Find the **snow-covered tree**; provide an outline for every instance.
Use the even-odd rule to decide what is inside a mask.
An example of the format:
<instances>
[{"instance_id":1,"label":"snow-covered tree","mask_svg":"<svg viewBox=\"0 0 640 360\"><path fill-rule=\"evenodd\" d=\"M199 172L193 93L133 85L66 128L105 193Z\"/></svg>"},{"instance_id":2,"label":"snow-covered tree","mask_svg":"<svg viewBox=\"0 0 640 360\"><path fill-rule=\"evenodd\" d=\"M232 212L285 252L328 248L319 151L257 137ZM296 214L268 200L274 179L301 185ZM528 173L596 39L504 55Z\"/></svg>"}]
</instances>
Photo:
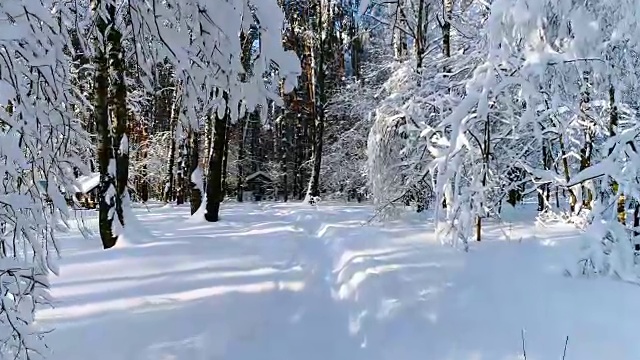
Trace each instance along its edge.
<instances>
[{"instance_id":1,"label":"snow-covered tree","mask_svg":"<svg viewBox=\"0 0 640 360\"><path fill-rule=\"evenodd\" d=\"M34 314L37 304L45 303L49 300L47 274L57 271L54 263L56 255L55 231L60 228L69 211L62 193L72 191L74 170L83 167L78 158L77 150L87 146L83 132L74 113L74 108L83 105L70 87L71 79L69 66L72 47L68 30L73 18L66 7L56 2L30 1L26 2L2 2L0 6L4 19L1 23L0 51L4 59L0 65L0 171L3 179L0 194L0 312L0 358L30 359L37 355L45 355L46 349L41 341L43 335L34 324Z\"/></svg>"},{"instance_id":2,"label":"snow-covered tree","mask_svg":"<svg viewBox=\"0 0 640 360\"><path fill-rule=\"evenodd\" d=\"M426 41L443 52L432 56L426 47L427 63L419 55L412 60L407 54L424 52L415 25L420 17L416 1L392 1L388 11L398 15L393 26L397 62L396 69L385 85L386 97L377 107L369 143L370 184L375 201L382 207L399 202L420 184L433 193L436 218L448 231L447 239L465 243L472 238L481 239L483 218L498 216L503 202L515 204L525 195L538 192L539 211L551 210L551 190L556 189L556 205L567 212L567 218L584 217L588 223L604 221L613 230L592 232L597 235L598 253L611 254L609 242L620 245L629 256L633 248L629 243L636 232L625 226L627 205L637 197L637 178L632 159L636 156L637 73L633 69L637 68L637 2L630 0L614 4L604 1L585 3L561 0L532 1L524 0L502 0L489 3L469 2L436 2L432 4L438 10L431 27L422 28L427 37L443 34L442 43ZM560 205L560 192L567 201L568 207ZM594 268L609 267L601 263Z\"/></svg>"}]
</instances>

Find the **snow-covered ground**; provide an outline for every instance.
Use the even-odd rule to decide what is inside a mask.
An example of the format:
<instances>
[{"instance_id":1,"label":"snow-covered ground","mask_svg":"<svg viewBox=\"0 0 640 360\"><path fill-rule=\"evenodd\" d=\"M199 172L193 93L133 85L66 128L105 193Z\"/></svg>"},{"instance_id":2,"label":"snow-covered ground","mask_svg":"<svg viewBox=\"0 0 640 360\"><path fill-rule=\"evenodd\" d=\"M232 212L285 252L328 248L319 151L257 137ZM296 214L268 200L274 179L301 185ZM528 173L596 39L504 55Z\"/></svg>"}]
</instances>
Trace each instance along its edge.
<instances>
[{"instance_id":1,"label":"snow-covered ground","mask_svg":"<svg viewBox=\"0 0 640 360\"><path fill-rule=\"evenodd\" d=\"M99 238L85 239L76 231L60 238L63 255L60 276L52 279L55 307L38 312L39 324L54 331L47 336L54 360L205 360L226 359L249 360L375 360L380 359L425 360L498 360L523 358L523 328L527 359L561 359L568 335L567 359L640 359L640 343L635 339L640 330L640 287L607 279L579 279L566 277L563 270L575 260L578 232L567 224L543 225L517 220L488 225L484 243L473 244L469 254L441 245L435 241L432 223L426 219L366 225L373 209L366 205L321 204L316 207L300 204L224 204L221 223L211 224L190 219L187 207L154 207L135 210L139 223L123 245L108 251L101 250ZM95 219L88 219L88 227L95 226ZM533 217L526 214L513 219Z\"/></svg>"}]
</instances>

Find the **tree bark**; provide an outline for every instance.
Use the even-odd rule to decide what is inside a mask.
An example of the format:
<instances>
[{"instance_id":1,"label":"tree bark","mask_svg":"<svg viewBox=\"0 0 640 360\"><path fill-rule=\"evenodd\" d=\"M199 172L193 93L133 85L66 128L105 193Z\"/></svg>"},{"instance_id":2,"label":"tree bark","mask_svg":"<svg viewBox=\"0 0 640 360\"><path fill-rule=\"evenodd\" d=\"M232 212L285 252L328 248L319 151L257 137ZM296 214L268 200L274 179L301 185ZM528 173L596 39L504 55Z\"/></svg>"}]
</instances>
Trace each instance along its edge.
<instances>
[{"instance_id":1,"label":"tree bark","mask_svg":"<svg viewBox=\"0 0 640 360\"><path fill-rule=\"evenodd\" d=\"M239 123L239 143L237 165L237 175L236 192L237 202L243 202L243 192L244 170L245 148L245 142L246 128L248 121L248 114Z\"/></svg>"},{"instance_id":2,"label":"tree bark","mask_svg":"<svg viewBox=\"0 0 640 360\"><path fill-rule=\"evenodd\" d=\"M485 120L484 136L483 153L483 167L482 188L485 189L487 184L487 177L491 152L491 131L489 118L488 114ZM484 215L482 212L483 210L483 205L481 202L478 212L476 223L476 239L479 243L482 239L482 219Z\"/></svg>"},{"instance_id":3,"label":"tree bark","mask_svg":"<svg viewBox=\"0 0 640 360\"><path fill-rule=\"evenodd\" d=\"M193 182L194 175L199 176L199 172L197 171L199 168L199 141L200 133L196 131L190 131L190 145L189 172L188 174L190 182L189 182L191 192L190 201L191 215L195 214L200 207L202 203L202 194L201 190L197 184Z\"/></svg>"},{"instance_id":4,"label":"tree bark","mask_svg":"<svg viewBox=\"0 0 640 360\"><path fill-rule=\"evenodd\" d=\"M562 160L564 176L567 183L570 181L570 172L565 148L564 141L561 134L559 139L560 151ZM570 212L573 213L575 212L575 207L577 202L577 198L574 191L572 189L568 189L569 196L570 200L569 204L570 206Z\"/></svg>"},{"instance_id":5,"label":"tree bark","mask_svg":"<svg viewBox=\"0 0 640 360\"><path fill-rule=\"evenodd\" d=\"M149 191L148 170L147 162L148 160L148 134L146 129L142 129L142 137L140 141L141 152L140 155L142 163L142 167L140 171L140 176L139 183L138 192L140 199L143 203L147 202L149 198Z\"/></svg>"},{"instance_id":6,"label":"tree bark","mask_svg":"<svg viewBox=\"0 0 640 360\"><path fill-rule=\"evenodd\" d=\"M186 189L185 185L188 181L186 172L187 168L187 161L188 157L187 150L187 143L188 143L190 134L188 133L183 135L180 141L180 148L178 158L178 167L176 177L176 204L181 205L185 203L186 199Z\"/></svg>"},{"instance_id":7,"label":"tree bark","mask_svg":"<svg viewBox=\"0 0 640 360\"><path fill-rule=\"evenodd\" d=\"M205 121L204 134L204 157L203 159L204 163L203 168L208 170L209 164L209 160L211 156L212 145L213 141L213 127L212 112L209 112L206 117ZM206 191L207 183L206 176L205 172L203 182L204 191Z\"/></svg>"},{"instance_id":8,"label":"tree bark","mask_svg":"<svg viewBox=\"0 0 640 360\"><path fill-rule=\"evenodd\" d=\"M626 200L623 192L618 195L619 191L619 184L613 179L611 179L611 190L614 196L618 196L617 203L617 218L618 222L622 224L626 224ZM615 89L613 85L610 85L609 91L610 111L609 136L613 137L617 134L618 120L618 114L617 107L615 99ZM614 149L612 146L608 151L608 155L611 155Z\"/></svg>"},{"instance_id":9,"label":"tree bark","mask_svg":"<svg viewBox=\"0 0 640 360\"><path fill-rule=\"evenodd\" d=\"M426 9L425 8L424 0L420 0L418 6L418 14L416 28L415 50L416 52L416 69L419 74L421 72L426 43L424 37L425 36L424 29L425 31L424 24L428 15L425 16Z\"/></svg>"},{"instance_id":10,"label":"tree bark","mask_svg":"<svg viewBox=\"0 0 640 360\"><path fill-rule=\"evenodd\" d=\"M167 203L173 200L174 188L174 170L175 164L176 142L176 133L179 117L179 113L181 105L180 88L179 84L177 84L174 93L174 100L172 105L170 123L171 142L170 147L168 168L166 178L167 178L164 191L164 202Z\"/></svg>"},{"instance_id":11,"label":"tree bark","mask_svg":"<svg viewBox=\"0 0 640 360\"><path fill-rule=\"evenodd\" d=\"M540 212L544 211L549 206L550 192L550 183L546 183L539 186L538 191L538 206L537 210ZM543 168L546 170L550 170L549 153L549 149L547 143L544 139L542 142L542 156Z\"/></svg>"},{"instance_id":12,"label":"tree bark","mask_svg":"<svg viewBox=\"0 0 640 360\"><path fill-rule=\"evenodd\" d=\"M113 193L110 189L115 186L114 176L110 172L110 164L114 159L108 106L109 90L109 69L107 56L105 52L107 45L96 40L96 52L94 58L95 69L94 104L94 115L95 123L98 133L97 142L98 167L100 174L100 184L98 194L99 210L99 230L104 250L113 247L118 239L114 236L112 227L113 218L110 214L115 204ZM97 29L102 35L102 39L107 39L107 30L110 26L104 18L97 13L101 4L100 0L94 0L93 5Z\"/></svg>"},{"instance_id":13,"label":"tree bark","mask_svg":"<svg viewBox=\"0 0 640 360\"><path fill-rule=\"evenodd\" d=\"M593 143L595 135L593 122L587 113L590 108L591 96L588 87L590 74L587 72L583 72L583 79L584 86L580 107L580 113L585 126L584 130L585 138L585 142L580 152L581 157L580 164L580 172L591 166L591 161L593 150ZM592 209L593 194L591 190L582 185L583 189L582 194L583 206L588 209Z\"/></svg>"},{"instance_id":14,"label":"tree bark","mask_svg":"<svg viewBox=\"0 0 640 360\"><path fill-rule=\"evenodd\" d=\"M224 150L222 170L221 198L222 202L227 195L228 192L227 189L228 165L229 143L230 131L231 127L227 125L226 130L226 136L225 134L226 140L224 146Z\"/></svg>"},{"instance_id":15,"label":"tree bark","mask_svg":"<svg viewBox=\"0 0 640 360\"><path fill-rule=\"evenodd\" d=\"M285 110L280 127L281 132L280 133L281 168L282 176L282 182L283 200L287 203L289 194L288 189L288 168L287 164L288 160L289 143L288 134L288 128L289 120L288 122L289 113Z\"/></svg>"},{"instance_id":16,"label":"tree bark","mask_svg":"<svg viewBox=\"0 0 640 360\"><path fill-rule=\"evenodd\" d=\"M314 102L314 115L312 151L312 168L305 201L312 203L314 198L320 196L320 176L323 146L324 122L326 98L325 85L325 45L323 37L320 38L318 47L313 46L313 57L318 59L315 62L313 70L314 74L315 82L313 98ZM321 2L318 6L319 10L317 28L319 30L324 29L325 25L323 21Z\"/></svg>"},{"instance_id":17,"label":"tree bark","mask_svg":"<svg viewBox=\"0 0 640 360\"><path fill-rule=\"evenodd\" d=\"M222 118L218 117L217 112L216 115L212 155L209 163L209 167L207 183L207 199L205 219L210 222L217 222L219 219L219 212L222 199L221 192L221 185L223 158L224 148L226 141L226 129L229 116L229 110L227 107L225 114ZM223 94L226 104L228 104L228 94Z\"/></svg>"},{"instance_id":18,"label":"tree bark","mask_svg":"<svg viewBox=\"0 0 640 360\"><path fill-rule=\"evenodd\" d=\"M320 190L319 186L321 166L323 146L324 118L323 110L316 115L314 137L312 145L312 167L307 194L307 201L313 201L313 198L320 196Z\"/></svg>"},{"instance_id":19,"label":"tree bark","mask_svg":"<svg viewBox=\"0 0 640 360\"><path fill-rule=\"evenodd\" d=\"M125 82L125 76L126 66L123 59L124 55L122 45L122 33L116 28L116 6L110 4L107 8L112 26L109 31L108 38L110 50L109 55L110 69L113 74L114 72L112 89L113 115L112 120L114 131L113 146L116 159L116 174L115 178L116 188L116 213L121 224L124 228L125 224L123 209L125 202L125 198L128 198L129 153L128 124L128 113L126 100L127 94L127 86Z\"/></svg>"}]
</instances>

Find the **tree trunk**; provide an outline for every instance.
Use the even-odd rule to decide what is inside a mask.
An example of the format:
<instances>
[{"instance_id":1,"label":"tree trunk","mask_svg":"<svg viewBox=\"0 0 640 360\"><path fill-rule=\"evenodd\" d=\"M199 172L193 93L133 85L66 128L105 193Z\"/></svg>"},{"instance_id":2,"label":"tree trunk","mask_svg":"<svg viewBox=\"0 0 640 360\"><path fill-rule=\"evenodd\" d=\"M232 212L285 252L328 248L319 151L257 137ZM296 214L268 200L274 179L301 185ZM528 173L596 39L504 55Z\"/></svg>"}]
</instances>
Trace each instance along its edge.
<instances>
[{"instance_id":1,"label":"tree trunk","mask_svg":"<svg viewBox=\"0 0 640 360\"><path fill-rule=\"evenodd\" d=\"M123 59L122 34L116 26L112 26L108 34L108 38L110 50L109 53L110 70L112 74L113 84L112 88L113 92L112 96L113 108L112 125L114 129L113 148L116 158L116 174L115 178L116 188L116 213L120 222L121 226L125 225L123 209L125 202L125 197L128 198L128 171L129 163L128 114L126 99L127 95L127 87L125 81L125 76L126 66ZM111 24L116 25L116 5L108 5L108 11Z\"/></svg>"},{"instance_id":2,"label":"tree trunk","mask_svg":"<svg viewBox=\"0 0 640 360\"><path fill-rule=\"evenodd\" d=\"M205 219L210 222L217 222L219 219L220 204L222 199L221 192L221 185L223 158L224 148L226 141L226 129L229 116L229 110L227 107L225 114L222 118L218 117L217 112L216 115L212 154L209 165L207 184L207 199ZM228 104L228 94L223 94L226 104Z\"/></svg>"},{"instance_id":3,"label":"tree trunk","mask_svg":"<svg viewBox=\"0 0 640 360\"><path fill-rule=\"evenodd\" d=\"M361 66L362 44L361 37L358 31L358 22L354 17L350 21L350 25L351 51L351 62L352 74L358 81L362 81L361 70Z\"/></svg>"},{"instance_id":4,"label":"tree trunk","mask_svg":"<svg viewBox=\"0 0 640 360\"><path fill-rule=\"evenodd\" d=\"M228 164L229 146L230 126L227 126L226 131L226 136L225 134L226 140L224 146L224 150L222 170L222 175L221 196L221 200L222 202L227 195L228 191L227 190Z\"/></svg>"},{"instance_id":5,"label":"tree trunk","mask_svg":"<svg viewBox=\"0 0 640 360\"><path fill-rule=\"evenodd\" d=\"M423 58L425 51L426 42L425 41L424 24L428 16L429 15L425 16L426 9L425 8L424 0L420 0L418 6L418 14L416 28L415 50L416 52L416 69L419 74L421 73Z\"/></svg>"},{"instance_id":6,"label":"tree trunk","mask_svg":"<svg viewBox=\"0 0 640 360\"><path fill-rule=\"evenodd\" d=\"M140 147L141 149L140 154L142 165L140 172L139 183L137 190L140 200L144 203L148 202L149 196L149 191L148 168L147 164L148 158L148 134L146 129L142 129L142 137L140 141Z\"/></svg>"},{"instance_id":7,"label":"tree trunk","mask_svg":"<svg viewBox=\"0 0 640 360\"><path fill-rule=\"evenodd\" d=\"M634 249L636 252L640 251L640 243L637 243L638 239L637 238L640 233L636 230L640 224L640 203L636 200L634 208L633 219L633 225L634 229L633 234L633 238L632 240L634 244Z\"/></svg>"},{"instance_id":8,"label":"tree trunk","mask_svg":"<svg viewBox=\"0 0 640 360\"><path fill-rule=\"evenodd\" d=\"M176 177L176 204L181 205L185 203L186 199L186 186L188 174L186 174L188 157L187 150L187 143L188 143L190 134L188 133L183 135L180 141L180 147L178 159L178 167Z\"/></svg>"},{"instance_id":9,"label":"tree trunk","mask_svg":"<svg viewBox=\"0 0 640 360\"><path fill-rule=\"evenodd\" d=\"M318 47L313 46L313 56L315 61L314 62L313 74L315 82L313 98L314 102L314 118L312 142L312 167L305 201L312 203L316 197L320 196L320 185L319 187L323 145L324 123L324 108L326 103L325 80L325 44L322 36L320 39ZM323 21L322 10L322 6L320 3L319 10L317 29L321 30L325 28Z\"/></svg>"},{"instance_id":10,"label":"tree trunk","mask_svg":"<svg viewBox=\"0 0 640 360\"><path fill-rule=\"evenodd\" d=\"M243 201L243 192L244 170L245 148L245 142L246 128L248 121L248 114L239 123L239 144L237 164L237 175L236 194L238 203Z\"/></svg>"},{"instance_id":11,"label":"tree trunk","mask_svg":"<svg viewBox=\"0 0 640 360\"><path fill-rule=\"evenodd\" d=\"M282 181L283 201L286 202L288 201L288 168L287 166L288 158L287 154L289 149L288 131L288 127L289 121L288 122L289 113L285 110L280 127L280 141L281 163Z\"/></svg>"},{"instance_id":12,"label":"tree trunk","mask_svg":"<svg viewBox=\"0 0 640 360\"><path fill-rule=\"evenodd\" d=\"M490 127L489 116L487 115L485 122L483 152L483 166L482 189L485 190L487 183L487 178L489 163L491 152L491 131ZM478 212L476 223L476 239L478 242L482 240L481 234L482 228L483 209L483 205L481 202Z\"/></svg>"},{"instance_id":13,"label":"tree trunk","mask_svg":"<svg viewBox=\"0 0 640 360\"><path fill-rule=\"evenodd\" d=\"M189 172L188 174L190 182L190 193L191 191L190 201L191 215L195 214L202 204L202 193L199 187L193 180L194 177L200 177L199 164L199 141L200 133L196 131L190 131L190 143Z\"/></svg>"},{"instance_id":14,"label":"tree trunk","mask_svg":"<svg viewBox=\"0 0 640 360\"><path fill-rule=\"evenodd\" d=\"M261 166L262 162L260 142L261 130L261 124L260 115L258 109L252 113L251 120L250 153L249 157L251 165L251 174L262 170Z\"/></svg>"},{"instance_id":15,"label":"tree trunk","mask_svg":"<svg viewBox=\"0 0 640 360\"><path fill-rule=\"evenodd\" d=\"M565 180L568 183L570 180L570 172L565 148L564 141L561 134L559 141L561 155ZM570 200L570 213L575 213L575 208L577 201L577 197L572 189L568 189Z\"/></svg>"},{"instance_id":16,"label":"tree trunk","mask_svg":"<svg viewBox=\"0 0 640 360\"><path fill-rule=\"evenodd\" d=\"M639 225L640 227L640 202L636 201L634 208L634 215L633 220L634 233L633 231L634 237L637 237L640 233L638 230L634 230L637 229ZM640 244L638 244L634 247L636 251L640 251Z\"/></svg>"},{"instance_id":17,"label":"tree trunk","mask_svg":"<svg viewBox=\"0 0 640 360\"><path fill-rule=\"evenodd\" d=\"M537 210L540 212L544 211L549 205L549 196L550 188L548 182L539 186L538 191L538 206ZM549 158L549 151L547 143L544 139L542 142L542 156L543 168L546 170L550 170L550 165L548 160Z\"/></svg>"},{"instance_id":18,"label":"tree trunk","mask_svg":"<svg viewBox=\"0 0 640 360\"><path fill-rule=\"evenodd\" d=\"M580 166L580 172L591 166L591 160L593 149L593 143L595 135L594 129L595 125L587 113L590 108L590 104L591 96L587 86L589 82L589 72L583 72L583 79L584 87L580 107L580 111L582 119L585 125L584 134L585 132L585 142L580 152L581 157ZM582 193L583 199L583 206L588 209L592 209L593 194L591 190L582 185L583 189Z\"/></svg>"},{"instance_id":19,"label":"tree trunk","mask_svg":"<svg viewBox=\"0 0 640 360\"><path fill-rule=\"evenodd\" d=\"M204 168L207 169L209 168L209 162L211 155L212 146L213 140L213 124L212 115L210 111L206 117L204 133L205 137L204 148L205 153L204 154ZM203 186L205 191L207 186L206 179L206 174L204 174Z\"/></svg>"},{"instance_id":20,"label":"tree trunk","mask_svg":"<svg viewBox=\"0 0 640 360\"><path fill-rule=\"evenodd\" d=\"M110 173L109 165L113 160L113 150L108 106L109 90L109 73L108 60L104 50L108 45L96 40L96 53L94 57L95 71L94 102L94 118L98 134L97 141L98 168L100 173L100 184L98 193L99 211L99 230L104 249L112 248L118 239L114 236L112 226L113 218L110 213L115 204L115 200L110 189L115 186L114 174ZM96 20L97 29L102 35L102 39L107 39L107 30L110 25L99 13L100 0L95 0L92 5Z\"/></svg>"},{"instance_id":21,"label":"tree trunk","mask_svg":"<svg viewBox=\"0 0 640 360\"><path fill-rule=\"evenodd\" d=\"M443 0L443 5L444 13L443 20L441 24L441 28L443 39L443 53L446 58L451 57L451 16L453 8L453 0Z\"/></svg>"},{"instance_id":22,"label":"tree trunk","mask_svg":"<svg viewBox=\"0 0 640 360\"><path fill-rule=\"evenodd\" d=\"M394 23L393 36L394 55L396 60L402 60L406 56L408 51L408 47L407 36L403 30L407 22L404 16L404 0L398 0L396 7Z\"/></svg>"},{"instance_id":23,"label":"tree trunk","mask_svg":"<svg viewBox=\"0 0 640 360\"><path fill-rule=\"evenodd\" d=\"M323 145L323 140L322 136L324 131L324 115L321 110L316 116L314 138L312 144L312 166L307 193L306 200L307 201L313 202L313 198L320 196L319 186Z\"/></svg>"},{"instance_id":24,"label":"tree trunk","mask_svg":"<svg viewBox=\"0 0 640 360\"><path fill-rule=\"evenodd\" d=\"M626 224L626 209L625 207L626 201L625 197L623 193L619 192L619 184L613 179L611 179L611 189L613 196L618 196L617 203L617 219L622 225ZM609 89L610 111L609 136L613 137L617 134L618 120L618 114L617 107L615 99L615 89L612 84ZM608 155L611 155L614 149L612 146L608 151Z\"/></svg>"},{"instance_id":25,"label":"tree trunk","mask_svg":"<svg viewBox=\"0 0 640 360\"><path fill-rule=\"evenodd\" d=\"M172 106L171 113L170 126L171 140L167 173L166 179L167 178L164 191L164 202L167 203L173 200L174 188L174 170L175 164L176 142L176 131L179 119L179 113L181 105L180 86L176 84L174 99Z\"/></svg>"}]
</instances>

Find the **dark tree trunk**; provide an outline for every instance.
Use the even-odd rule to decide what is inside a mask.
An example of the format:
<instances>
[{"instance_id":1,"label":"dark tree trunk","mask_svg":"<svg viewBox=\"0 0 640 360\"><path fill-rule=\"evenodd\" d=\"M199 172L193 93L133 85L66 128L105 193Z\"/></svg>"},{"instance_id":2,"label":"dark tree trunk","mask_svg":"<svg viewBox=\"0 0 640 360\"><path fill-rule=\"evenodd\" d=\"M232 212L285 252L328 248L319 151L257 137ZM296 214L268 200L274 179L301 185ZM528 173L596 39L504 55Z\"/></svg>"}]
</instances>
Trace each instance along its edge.
<instances>
[{"instance_id":1,"label":"dark tree trunk","mask_svg":"<svg viewBox=\"0 0 640 360\"><path fill-rule=\"evenodd\" d=\"M109 73L108 60L104 50L107 46L107 44L96 41L96 54L94 58L95 69L94 104L94 118L98 134L97 141L98 168L100 173L100 184L98 193L99 211L99 231L104 249L112 248L118 239L114 236L112 226L113 219L110 215L111 210L115 205L115 199L110 194L109 189L115 185L113 174L109 173L109 165L113 158L113 150L111 132L109 121L109 106L108 102L109 94ZM100 5L100 1L96 0L93 4L96 18L96 25L98 30L102 35L103 40L107 37L107 30L110 26L104 18L97 13L97 9Z\"/></svg>"},{"instance_id":2,"label":"dark tree trunk","mask_svg":"<svg viewBox=\"0 0 640 360\"><path fill-rule=\"evenodd\" d=\"M148 172L146 163L144 164L141 172L143 175L138 191L139 193L140 200L144 203L148 202L149 198L149 183L146 177Z\"/></svg>"},{"instance_id":3,"label":"dark tree trunk","mask_svg":"<svg viewBox=\"0 0 640 360\"><path fill-rule=\"evenodd\" d=\"M485 120L484 134L483 155L483 167L482 187L485 188L487 184L487 176L489 169L489 164L491 153L491 130L489 116ZM476 221L476 241L482 241L482 221L484 214L480 213L482 208L483 204L480 204L480 209Z\"/></svg>"},{"instance_id":4,"label":"dark tree trunk","mask_svg":"<svg viewBox=\"0 0 640 360\"><path fill-rule=\"evenodd\" d=\"M194 172L196 176L200 175L196 172L199 168L199 132L191 131L190 134L190 144L189 171L187 175L190 180L194 177ZM191 215L195 214L200 207L202 203L202 193L200 188L193 181L190 181L190 185L191 193L190 199Z\"/></svg>"},{"instance_id":5,"label":"dark tree trunk","mask_svg":"<svg viewBox=\"0 0 640 360\"><path fill-rule=\"evenodd\" d=\"M178 161L178 170L176 176L176 204L181 205L185 203L186 199L186 192L185 185L186 181L185 172L187 161L187 149L188 133L187 136L183 136L180 142L180 147Z\"/></svg>"},{"instance_id":6,"label":"dark tree trunk","mask_svg":"<svg viewBox=\"0 0 640 360\"><path fill-rule=\"evenodd\" d=\"M443 0L444 12L443 20L441 24L441 28L443 39L443 53L446 58L451 57L451 15L453 8L453 0ZM449 71L445 68L445 72Z\"/></svg>"},{"instance_id":7,"label":"dark tree trunk","mask_svg":"<svg viewBox=\"0 0 640 360\"><path fill-rule=\"evenodd\" d=\"M640 226L640 202L636 201L636 203L634 207L634 218L633 225L634 229L637 229L638 226ZM640 233L636 230L634 230L634 236L638 236Z\"/></svg>"},{"instance_id":8,"label":"dark tree trunk","mask_svg":"<svg viewBox=\"0 0 640 360\"><path fill-rule=\"evenodd\" d=\"M550 183L546 183L541 185L538 189L538 206L537 210L540 212L544 211L549 206L550 194ZM550 170L550 163L549 158L550 160L549 150L547 144L547 142L543 140L542 149L542 154L543 168L546 170Z\"/></svg>"},{"instance_id":9,"label":"dark tree trunk","mask_svg":"<svg viewBox=\"0 0 640 360\"><path fill-rule=\"evenodd\" d=\"M307 193L307 199L310 200L314 197L318 197L320 195L319 186L321 166L321 162L323 147L324 118L324 114L321 110L317 115L315 123L314 136L312 144L312 166Z\"/></svg>"},{"instance_id":10,"label":"dark tree trunk","mask_svg":"<svg viewBox=\"0 0 640 360\"><path fill-rule=\"evenodd\" d=\"M224 117L221 118L216 115L212 155L209 164L209 168L207 182L207 199L205 219L210 222L215 222L219 220L219 212L222 199L221 192L221 186L223 159L224 149L226 141L226 129L229 116L229 111L227 107ZM228 101L228 96L226 93L222 96Z\"/></svg>"},{"instance_id":11,"label":"dark tree trunk","mask_svg":"<svg viewBox=\"0 0 640 360\"><path fill-rule=\"evenodd\" d=\"M612 84L609 89L609 98L611 111L610 113L609 134L610 138L615 136L618 130L618 124L619 120L616 101L615 98L615 89ZM617 182L613 179L611 179L611 190L614 196L618 196L617 205L617 218L620 223L624 225L626 222L626 200L625 195L621 193L618 195L619 190L619 186ZM614 149L613 147L608 150L608 155L612 155Z\"/></svg>"},{"instance_id":12,"label":"dark tree trunk","mask_svg":"<svg viewBox=\"0 0 640 360\"><path fill-rule=\"evenodd\" d=\"M124 75L126 70L123 58L122 35L120 31L114 26L109 30L108 38L110 49L109 56L109 60L111 67L110 71L115 74L112 88L113 92L112 97L114 112L112 119L112 125L114 129L113 148L116 158L116 176L115 180L116 186L116 213L122 226L125 225L123 209L124 204L124 200L128 195L128 170L129 164L128 123L128 114L126 101L127 91ZM115 5L108 5L108 11L111 23L116 25L116 9Z\"/></svg>"}]
</instances>

